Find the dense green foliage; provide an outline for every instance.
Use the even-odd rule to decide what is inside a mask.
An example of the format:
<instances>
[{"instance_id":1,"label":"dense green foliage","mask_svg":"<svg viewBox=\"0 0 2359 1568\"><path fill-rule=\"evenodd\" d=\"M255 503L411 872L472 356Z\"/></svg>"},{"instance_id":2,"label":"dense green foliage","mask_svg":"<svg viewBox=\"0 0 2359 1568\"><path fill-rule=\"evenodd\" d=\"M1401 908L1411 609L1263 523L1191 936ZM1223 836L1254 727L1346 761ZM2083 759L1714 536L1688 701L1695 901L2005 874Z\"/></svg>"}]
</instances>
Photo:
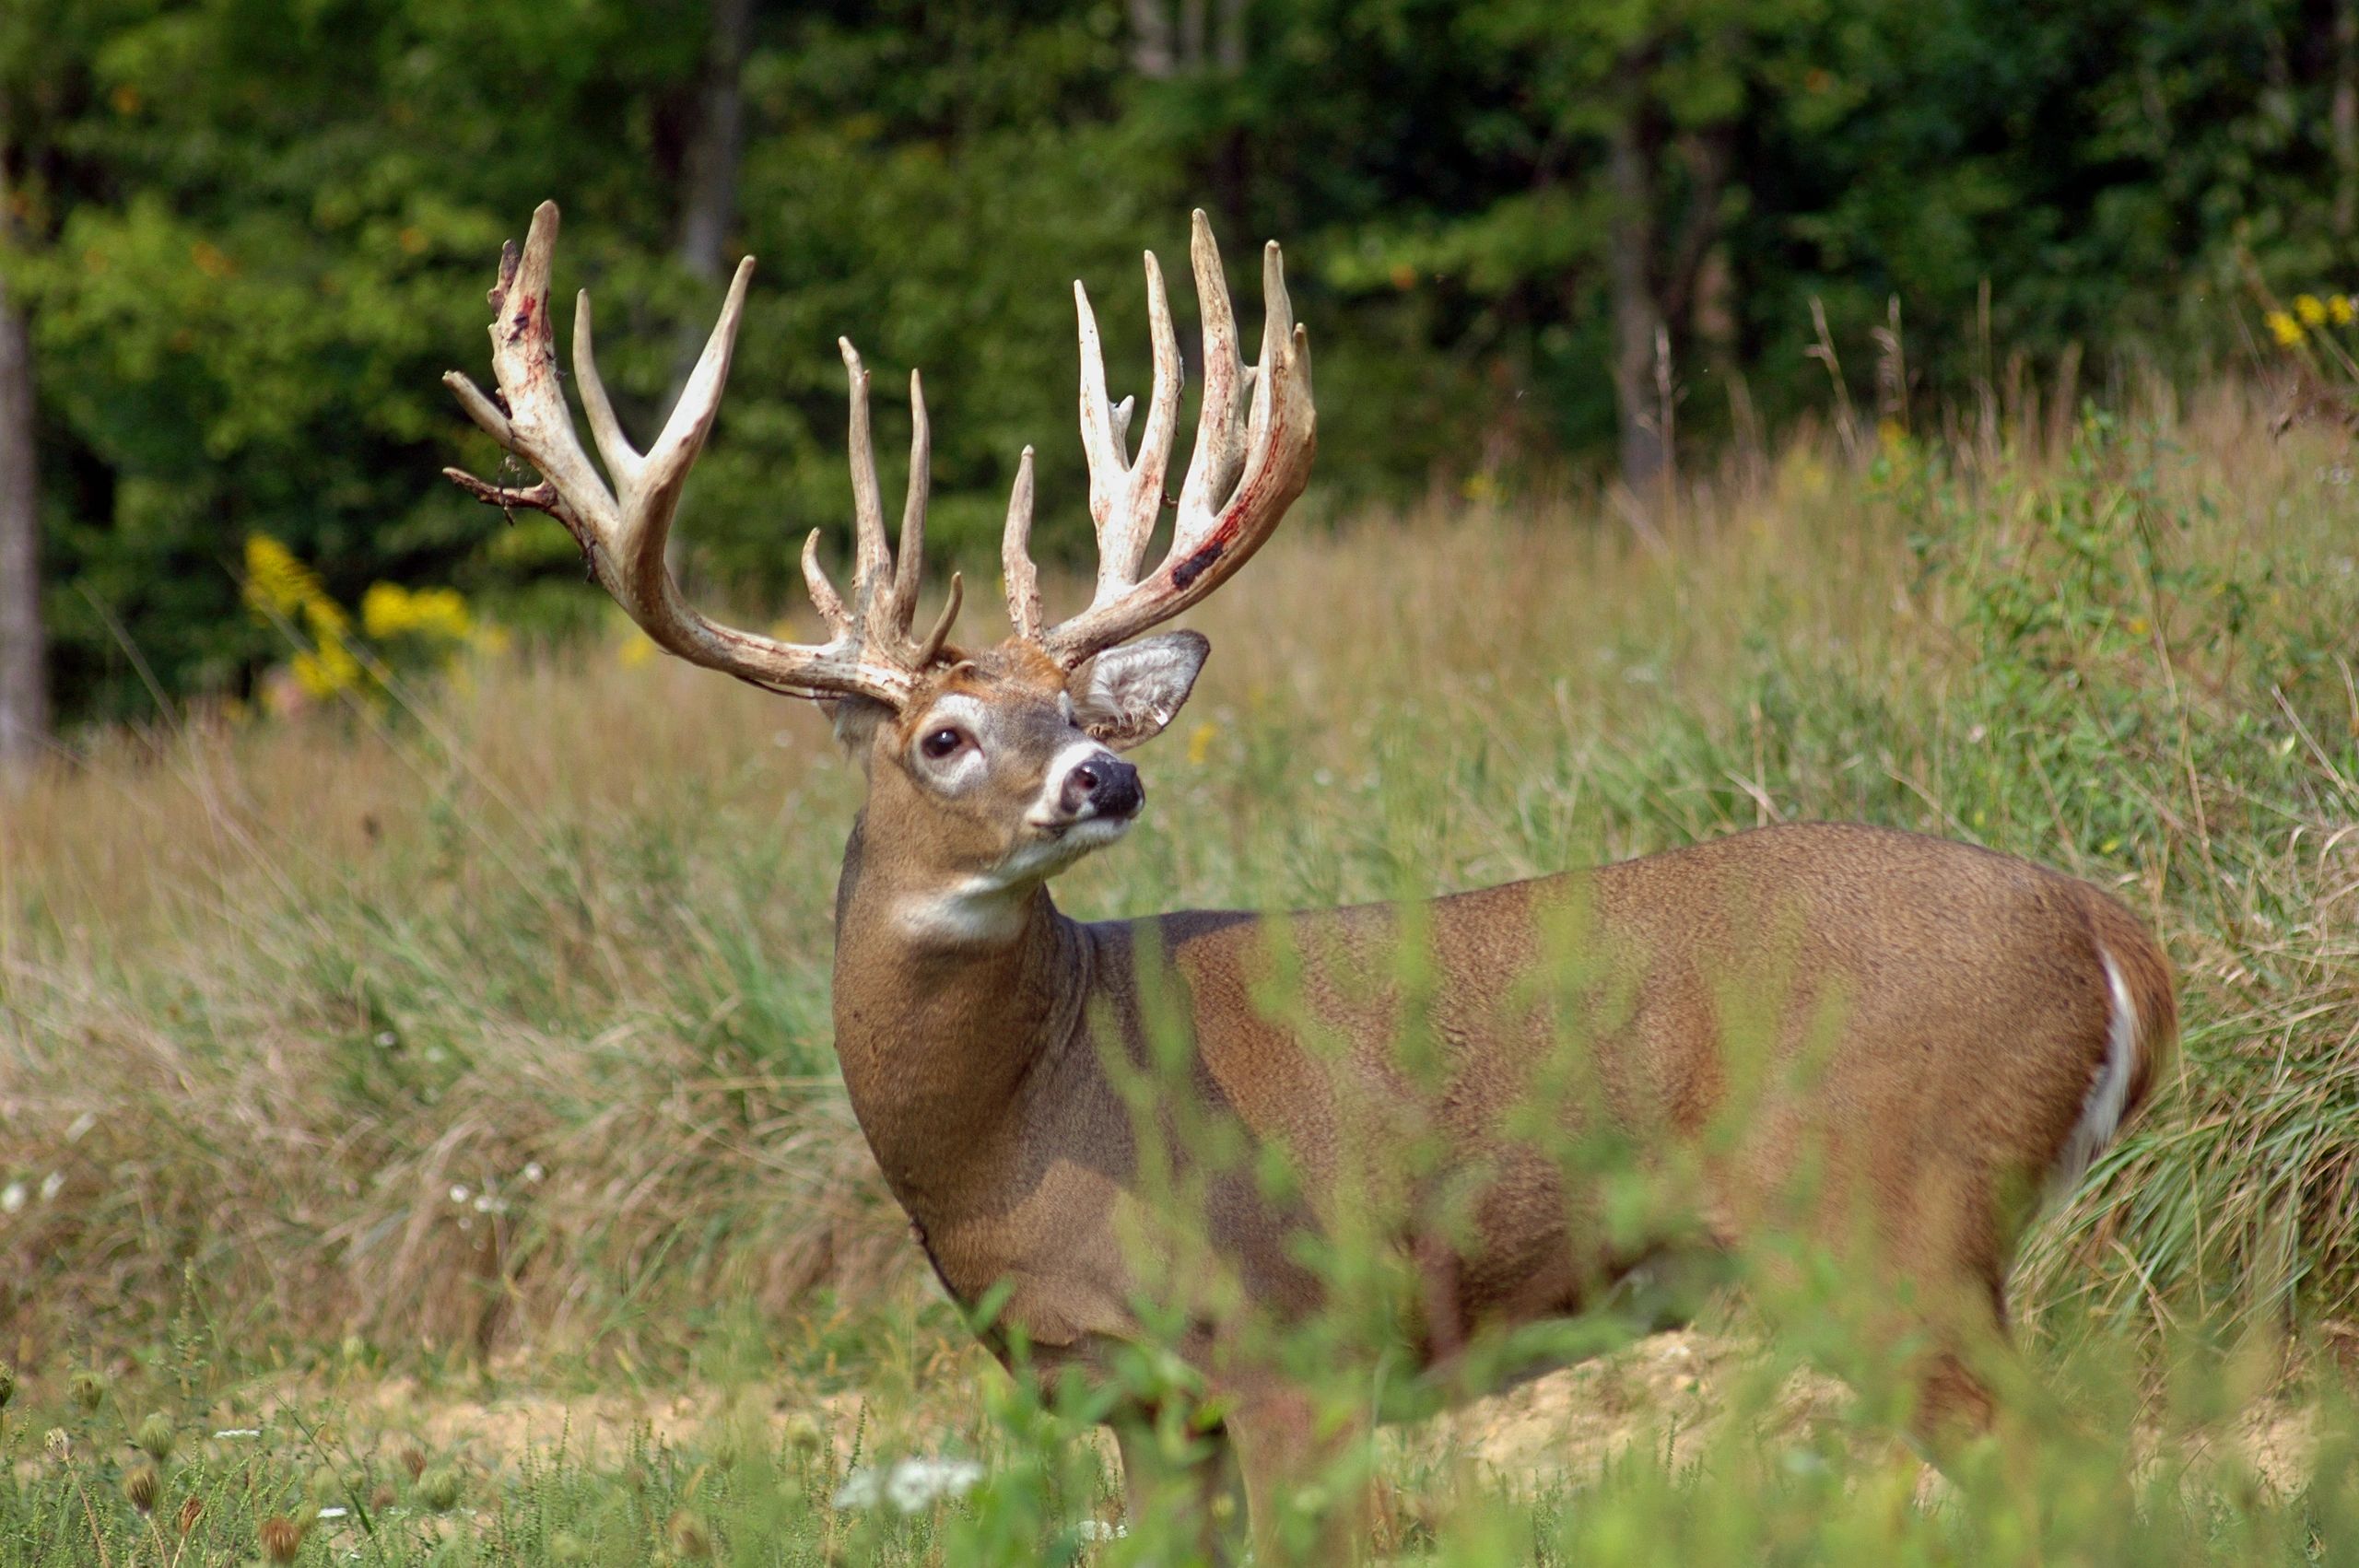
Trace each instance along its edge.
<instances>
[{"instance_id":1,"label":"dense green foliage","mask_svg":"<svg viewBox=\"0 0 2359 1568\"><path fill-rule=\"evenodd\" d=\"M2010 353L2039 369L2090 349L2083 384L2132 358L2183 369L2237 345L2248 265L2280 287L2327 284L2352 257L2359 120L2338 136L2337 94L2359 91L2330 7L2279 1L2150 10L2117 0L2035 8L2008 0L1656 0L1619 7L1499 0L1263 0L1217 6L1211 41L1180 30L1151 61L1137 29L1156 6L1039 0L1025 5L757 6L741 74L747 118L730 246L762 258L745 348L689 528L707 573L745 599L783 599L793 537L845 512L838 332L859 338L885 384L921 362L934 403L940 529L952 548L982 555L1021 445L1041 449L1045 544L1070 547L1081 525L1067 277L1086 278L1109 318L1120 382L1144 378L1136 248L1178 249L1188 205L1212 208L1249 297L1250 242L1281 235L1320 359L1323 486L1365 492L1594 462L1616 434L1617 310L1665 327L1684 399L1678 424L1707 439L1825 398L1825 370L1805 359L1815 298L1866 398L1871 331L1899 300L1918 403L2001 381ZM506 597L577 568L553 525L501 522L434 479L444 462L493 462L436 383L451 365L481 369L482 293L499 245L546 195L568 205L560 284L597 287L608 374L644 428L718 292L677 259L710 20L699 0L528 6L431 1L24 0L0 18L0 132L17 236L0 258L31 313L37 350L54 684L69 714L138 714L151 704L132 646L168 692L239 689L285 640L239 606L236 567L247 533L280 538L347 604L371 581L446 581Z\"/></svg>"}]
</instances>

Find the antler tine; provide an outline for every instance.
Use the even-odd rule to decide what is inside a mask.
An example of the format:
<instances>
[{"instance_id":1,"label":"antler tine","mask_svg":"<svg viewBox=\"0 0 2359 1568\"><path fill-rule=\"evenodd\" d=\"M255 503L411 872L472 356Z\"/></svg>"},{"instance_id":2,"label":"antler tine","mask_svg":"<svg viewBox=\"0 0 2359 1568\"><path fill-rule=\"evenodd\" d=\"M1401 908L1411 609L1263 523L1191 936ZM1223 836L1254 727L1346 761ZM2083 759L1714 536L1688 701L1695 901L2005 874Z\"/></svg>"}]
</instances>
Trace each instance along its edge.
<instances>
[{"instance_id":1,"label":"antler tine","mask_svg":"<svg viewBox=\"0 0 2359 1568\"><path fill-rule=\"evenodd\" d=\"M848 376L850 410L848 445L855 512L855 550L852 588L852 608L868 636L881 639L895 637L900 632L893 602L895 583L892 562L885 531L869 410L869 375L859 354L848 338L838 338Z\"/></svg>"},{"instance_id":2,"label":"antler tine","mask_svg":"<svg viewBox=\"0 0 2359 1568\"><path fill-rule=\"evenodd\" d=\"M1195 443L1179 502L1181 524L1192 516L1207 515L1231 492L1243 469L1247 447L1238 392L1247 378L1240 367L1236 321L1217 245L1205 214L1199 208L1191 216L1191 253L1202 319L1203 384Z\"/></svg>"},{"instance_id":3,"label":"antler tine","mask_svg":"<svg viewBox=\"0 0 2359 1568\"><path fill-rule=\"evenodd\" d=\"M1251 400L1247 443L1249 474L1257 462L1267 462L1273 454L1267 428L1278 413L1274 402L1293 390L1270 371L1273 366L1283 366L1305 400L1309 396L1307 336L1294 324L1278 246L1273 240L1265 244L1263 258L1264 293L1264 325L1260 357L1251 383Z\"/></svg>"},{"instance_id":4,"label":"antler tine","mask_svg":"<svg viewBox=\"0 0 2359 1568\"><path fill-rule=\"evenodd\" d=\"M954 570L951 576L944 604L926 638L918 645L913 662L913 668L923 669L942 655L963 603L963 573Z\"/></svg>"},{"instance_id":5,"label":"antler tine","mask_svg":"<svg viewBox=\"0 0 2359 1568\"><path fill-rule=\"evenodd\" d=\"M1042 606L1037 569L1027 552L1034 504L1034 449L1028 445L1023 449L1006 517L1002 553L1005 598L1011 623L1018 638L1038 640L1042 626Z\"/></svg>"},{"instance_id":6,"label":"antler tine","mask_svg":"<svg viewBox=\"0 0 2359 1568\"><path fill-rule=\"evenodd\" d=\"M1134 584L1163 502L1163 486L1172 444L1183 375L1159 265L1151 252L1144 254L1154 359L1153 382L1135 462L1126 453L1135 404L1132 398L1109 405L1099 332L1084 286L1074 285L1082 363L1080 405L1085 448L1091 477L1090 506L1100 554L1095 602L1110 603Z\"/></svg>"},{"instance_id":7,"label":"antler tine","mask_svg":"<svg viewBox=\"0 0 2359 1568\"><path fill-rule=\"evenodd\" d=\"M808 533L801 554L801 564L807 591L822 619L836 640L849 640L857 635L856 624L819 561L818 550L822 531L816 528Z\"/></svg>"},{"instance_id":8,"label":"antler tine","mask_svg":"<svg viewBox=\"0 0 2359 1568\"><path fill-rule=\"evenodd\" d=\"M445 474L485 501L546 510L575 534L597 579L657 645L690 661L776 690L814 696L862 696L897 708L908 697L921 666L893 661L893 649L860 633L816 565L816 534L804 557L815 601L834 635L824 646L786 643L713 623L685 603L663 559L666 539L690 472L711 428L723 392L753 268L750 257L738 267L717 322L660 436L643 455L625 438L595 367L591 304L585 292L577 299L575 363L593 434L614 484L610 490L581 446L557 376L553 332L548 318L550 271L559 219L554 202L536 210L524 248L504 247L499 284L491 290L493 364L504 408L457 371L444 377L469 415L502 446L538 468L543 481L526 489L494 486L453 468ZM855 395L855 457L865 438L864 408ZM866 475L868 512L875 511L873 462ZM875 557L883 553L881 517L873 531Z\"/></svg>"},{"instance_id":9,"label":"antler tine","mask_svg":"<svg viewBox=\"0 0 2359 1568\"><path fill-rule=\"evenodd\" d=\"M630 482L622 475L636 475L642 458L621 430L595 364L593 306L587 288L577 291L573 355L575 373L596 446L607 470L626 485Z\"/></svg>"},{"instance_id":10,"label":"antler tine","mask_svg":"<svg viewBox=\"0 0 2359 1568\"><path fill-rule=\"evenodd\" d=\"M631 542L631 554L670 590L670 579L662 569L666 538L689 474L710 433L726 382L754 266L750 256L736 268L720 316L669 417L641 462L640 474L623 486L634 494L626 507L625 526L636 525L639 536Z\"/></svg>"},{"instance_id":11,"label":"antler tine","mask_svg":"<svg viewBox=\"0 0 2359 1568\"><path fill-rule=\"evenodd\" d=\"M1111 582L1102 559L1098 591L1087 610L1041 635L1042 647L1068 668L1186 609L1212 592L1258 550L1306 485L1317 441L1307 333L1293 321L1278 245L1268 244L1263 256L1265 315L1260 364L1248 370L1238 364L1234 320L1209 224L1201 210L1192 216L1191 254L1203 303L1206 384L1197 438L1168 554L1146 579L1125 585ZM1095 355L1094 323L1085 322L1085 440L1092 442L1093 512L1099 494L1096 444L1089 427L1088 365ZM1241 392L1250 394L1250 412L1238 407ZM1157 414L1151 408L1149 442Z\"/></svg>"},{"instance_id":12,"label":"antler tine","mask_svg":"<svg viewBox=\"0 0 2359 1568\"><path fill-rule=\"evenodd\" d=\"M481 498L541 507L564 522L599 566L593 542L609 549L619 522L618 504L581 449L557 386L553 336L546 312L552 256L558 225L554 203L537 208L524 248L504 243L498 282L487 295L495 316L489 326L496 379L506 405L504 411L461 372L447 372L443 379L475 422L510 451L532 451L548 459L535 463L546 483L528 491L500 489L448 469L444 472Z\"/></svg>"},{"instance_id":13,"label":"antler tine","mask_svg":"<svg viewBox=\"0 0 2359 1568\"><path fill-rule=\"evenodd\" d=\"M1140 521L1126 573L1134 579L1154 524L1164 504L1165 479L1175 436L1184 374L1160 267L1152 252L1143 252L1147 291L1153 368L1149 405L1132 478L1133 517Z\"/></svg>"},{"instance_id":14,"label":"antler tine","mask_svg":"<svg viewBox=\"0 0 2359 1568\"><path fill-rule=\"evenodd\" d=\"M1109 403L1105 369L1097 322L1083 282L1076 279L1074 285L1080 357L1079 424L1090 477L1090 509L1097 532L1103 537L1118 500L1117 485L1128 463Z\"/></svg>"},{"instance_id":15,"label":"antler tine","mask_svg":"<svg viewBox=\"0 0 2359 1568\"><path fill-rule=\"evenodd\" d=\"M911 436L910 470L898 545L893 590L898 632L905 636L913 626L922 569L926 512L930 497L930 426L919 371L913 367L910 378Z\"/></svg>"}]
</instances>

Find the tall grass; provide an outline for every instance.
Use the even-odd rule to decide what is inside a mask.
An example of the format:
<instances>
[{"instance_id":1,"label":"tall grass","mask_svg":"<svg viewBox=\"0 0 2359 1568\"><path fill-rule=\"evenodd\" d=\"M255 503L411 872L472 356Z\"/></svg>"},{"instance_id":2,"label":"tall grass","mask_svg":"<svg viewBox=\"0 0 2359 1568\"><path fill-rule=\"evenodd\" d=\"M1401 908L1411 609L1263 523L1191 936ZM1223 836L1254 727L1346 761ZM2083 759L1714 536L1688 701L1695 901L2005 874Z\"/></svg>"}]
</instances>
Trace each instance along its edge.
<instances>
[{"instance_id":1,"label":"tall grass","mask_svg":"<svg viewBox=\"0 0 2359 1568\"><path fill-rule=\"evenodd\" d=\"M2187 1320L2271 1325L2349 1313L2359 1281L2359 516L2338 445L2315 434L2273 438L2245 395L2230 388L2019 447L1890 441L1856 461L1805 439L1750 476L1696 488L1658 545L1576 504L1297 522L1196 618L1216 652L1190 709L1142 762L1152 797L1143 830L1059 884L1066 907L1087 916L1197 905L1285 907L1439 892L1637 853L1775 819L1851 817L1951 835L2043 859L2113 886L2159 927L2184 973L2186 1054L2164 1101L2040 1234L2020 1285L2021 1309L2156 1336ZM911 1285L914 1258L845 1109L827 1044L832 872L858 793L816 713L671 663L624 658L617 641L492 657L390 709L100 739L7 801L0 834L0 1342L37 1365L157 1340L194 1289L228 1335L296 1353L352 1336L394 1361L448 1350L511 1359L587 1350L608 1365L681 1358L725 1304L776 1316L819 1290L855 1302Z\"/></svg>"}]
</instances>

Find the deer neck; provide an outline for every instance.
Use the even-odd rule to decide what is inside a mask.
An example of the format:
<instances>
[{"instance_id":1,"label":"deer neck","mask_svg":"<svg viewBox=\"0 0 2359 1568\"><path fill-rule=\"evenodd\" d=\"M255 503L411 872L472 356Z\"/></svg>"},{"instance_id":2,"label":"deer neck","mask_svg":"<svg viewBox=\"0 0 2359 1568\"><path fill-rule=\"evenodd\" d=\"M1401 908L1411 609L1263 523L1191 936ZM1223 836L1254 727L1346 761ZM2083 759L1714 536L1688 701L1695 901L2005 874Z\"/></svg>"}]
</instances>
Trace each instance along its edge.
<instances>
[{"instance_id":1,"label":"deer neck","mask_svg":"<svg viewBox=\"0 0 2359 1568\"><path fill-rule=\"evenodd\" d=\"M864 853L863 823L855 823L839 889L834 998L837 1050L851 1103L896 1196L921 1222L989 1189L988 1170L1013 1156L1027 1080L1044 1058L1067 1045L1079 1028L1093 966L1086 931L1057 911L1044 883L1003 894L1004 904L957 920L927 918L942 891Z\"/></svg>"}]
</instances>

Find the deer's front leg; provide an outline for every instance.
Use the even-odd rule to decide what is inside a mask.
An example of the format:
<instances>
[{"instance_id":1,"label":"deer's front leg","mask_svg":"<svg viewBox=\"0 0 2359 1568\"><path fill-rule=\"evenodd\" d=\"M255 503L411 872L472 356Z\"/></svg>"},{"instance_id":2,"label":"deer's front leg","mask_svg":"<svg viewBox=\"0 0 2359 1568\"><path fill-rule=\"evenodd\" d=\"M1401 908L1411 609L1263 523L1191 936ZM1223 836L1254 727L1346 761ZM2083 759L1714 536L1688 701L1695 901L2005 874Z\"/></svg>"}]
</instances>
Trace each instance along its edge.
<instances>
[{"instance_id":1,"label":"deer's front leg","mask_svg":"<svg viewBox=\"0 0 2359 1568\"><path fill-rule=\"evenodd\" d=\"M1148 1417L1118 1420L1113 1427L1123 1468L1127 1514L1133 1530L1150 1521L1172 1520L1179 1527L1172 1539L1191 1542L1191 1556L1184 1560L1226 1567L1243 1561L1242 1541L1247 1510L1236 1451L1225 1429L1215 1428L1191 1440L1185 1454L1175 1454Z\"/></svg>"},{"instance_id":2,"label":"deer's front leg","mask_svg":"<svg viewBox=\"0 0 2359 1568\"><path fill-rule=\"evenodd\" d=\"M1371 1422L1365 1413L1339 1421L1297 1389L1283 1387L1257 1391L1234 1407L1226 1424L1244 1479L1256 1559L1259 1563L1350 1564L1364 1562L1369 1553L1374 1518L1371 1477L1366 1472L1364 1450Z\"/></svg>"}]
</instances>

